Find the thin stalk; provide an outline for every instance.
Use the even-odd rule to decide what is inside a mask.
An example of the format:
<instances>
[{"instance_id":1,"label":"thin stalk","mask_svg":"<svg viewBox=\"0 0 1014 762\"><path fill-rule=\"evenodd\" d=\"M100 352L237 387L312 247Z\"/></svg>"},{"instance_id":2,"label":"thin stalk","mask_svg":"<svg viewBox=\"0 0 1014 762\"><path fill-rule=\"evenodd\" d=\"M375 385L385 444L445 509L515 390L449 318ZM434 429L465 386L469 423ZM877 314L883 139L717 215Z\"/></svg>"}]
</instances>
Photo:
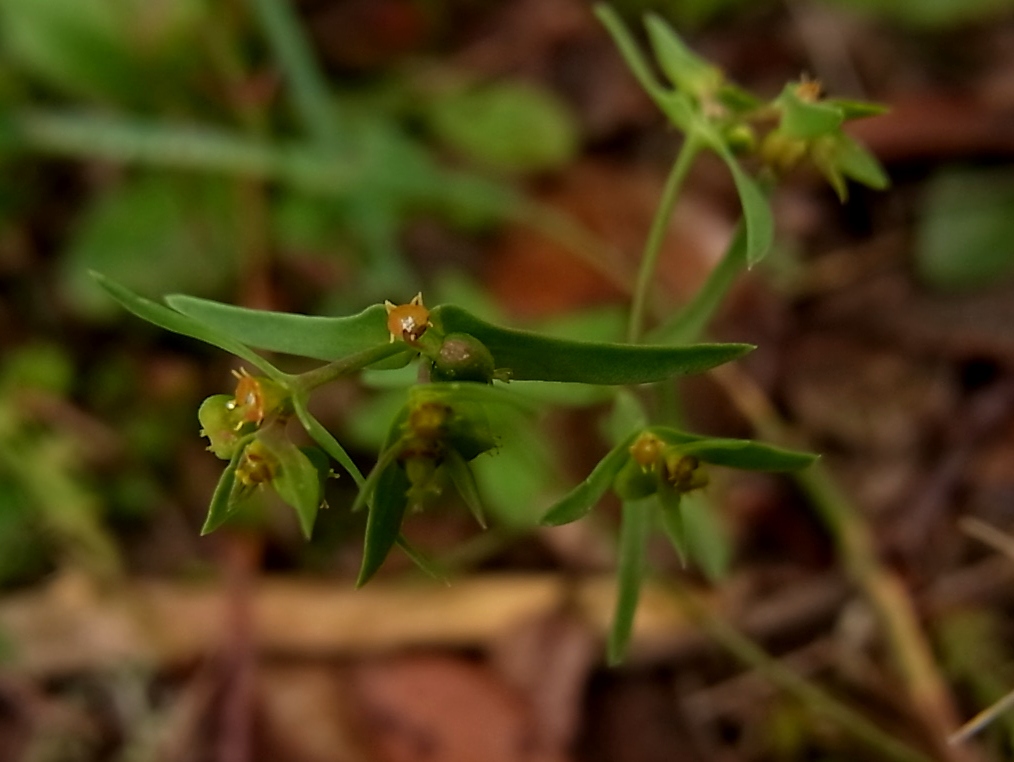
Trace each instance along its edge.
<instances>
[{"instance_id":1,"label":"thin stalk","mask_svg":"<svg viewBox=\"0 0 1014 762\"><path fill-rule=\"evenodd\" d=\"M699 340L702 333L722 303L737 278L747 268L746 255L747 234L745 227L741 222L718 264L713 268L704 284L689 303L652 333L651 340L669 344L689 343Z\"/></svg>"},{"instance_id":2,"label":"thin stalk","mask_svg":"<svg viewBox=\"0 0 1014 762\"><path fill-rule=\"evenodd\" d=\"M691 166L701 146L692 133L687 135L667 179L662 195L645 244L636 281L627 331L627 342L637 343L642 336L645 314L649 307L650 295L659 256L677 198Z\"/></svg>"},{"instance_id":3,"label":"thin stalk","mask_svg":"<svg viewBox=\"0 0 1014 762\"><path fill-rule=\"evenodd\" d=\"M604 278L622 294L633 294L633 287L629 272L619 264L621 257L616 249L597 235L576 218L553 207L526 199L519 199L506 206L506 216L528 227L565 247L572 255Z\"/></svg>"},{"instance_id":4,"label":"thin stalk","mask_svg":"<svg viewBox=\"0 0 1014 762\"><path fill-rule=\"evenodd\" d=\"M900 578L881 563L869 527L820 462L793 475L833 538L844 567L877 615L889 648L916 715L935 745L940 758L954 762L977 759L975 750L948 746L947 733L958 727L958 715L946 683L940 673L912 600ZM798 446L788 428L766 396L747 375L731 364L712 371L714 376L724 387L736 405L763 438L773 441Z\"/></svg>"},{"instance_id":5,"label":"thin stalk","mask_svg":"<svg viewBox=\"0 0 1014 762\"><path fill-rule=\"evenodd\" d=\"M794 697L809 709L829 719L884 758L904 762L929 762L929 757L899 741L869 721L862 715L773 658L761 647L695 600L677 583L669 586L685 613L715 641L743 664L754 669L772 683Z\"/></svg>"},{"instance_id":6,"label":"thin stalk","mask_svg":"<svg viewBox=\"0 0 1014 762\"><path fill-rule=\"evenodd\" d=\"M298 392L306 392L344 376L357 372L372 364L398 354L411 352L411 348L400 341L396 341L389 344L380 345L348 356L293 377L290 383L292 390Z\"/></svg>"},{"instance_id":7,"label":"thin stalk","mask_svg":"<svg viewBox=\"0 0 1014 762\"><path fill-rule=\"evenodd\" d=\"M977 714L957 731L949 737L949 742L953 745L962 743L985 728L1003 714L1014 707L1014 691L1010 691L992 705Z\"/></svg>"}]
</instances>

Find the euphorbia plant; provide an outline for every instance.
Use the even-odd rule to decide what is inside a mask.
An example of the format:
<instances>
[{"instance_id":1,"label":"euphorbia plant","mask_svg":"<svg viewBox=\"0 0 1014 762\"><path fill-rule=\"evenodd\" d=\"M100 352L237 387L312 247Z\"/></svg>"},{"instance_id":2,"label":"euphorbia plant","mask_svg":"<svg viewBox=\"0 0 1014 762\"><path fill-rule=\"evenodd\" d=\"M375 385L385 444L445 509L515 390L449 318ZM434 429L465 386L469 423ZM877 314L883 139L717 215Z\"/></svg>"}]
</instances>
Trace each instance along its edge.
<instances>
[{"instance_id":1,"label":"euphorbia plant","mask_svg":"<svg viewBox=\"0 0 1014 762\"><path fill-rule=\"evenodd\" d=\"M211 452L228 463L213 497L204 532L220 527L253 490L272 488L296 510L304 534L310 536L333 460L352 476L360 489L350 509L369 508L359 585L373 576L396 543L422 562L400 534L405 514L423 508L451 485L484 527L482 499L470 466L477 458L496 456L501 417L488 414L500 407L524 410L536 403L512 390L511 381L588 384L607 388L614 402L614 444L587 478L547 510L542 523L555 526L582 518L612 489L622 503L619 557L619 593L609 651L612 662L624 655L645 566L644 551L652 527L659 523L681 556L694 560L697 552L683 524L687 496L707 487L711 466L770 471L804 469L816 456L752 441L705 437L682 431L674 420L651 420L643 403L679 375L701 373L751 352L749 344L699 343L698 337L738 271L761 260L771 245L774 227L766 193L783 173L809 160L845 198L845 177L879 188L887 181L876 160L840 129L846 120L878 111L873 105L823 99L818 85L808 80L788 85L777 97L766 102L728 81L721 70L693 54L666 24L653 15L645 23L658 68L669 82L660 82L627 29L609 8L596 10L638 80L684 138L647 239L623 343L577 341L495 325L452 303L426 308L421 294L404 304L377 304L348 317L316 317L246 309L181 295L167 296L165 305L149 301L98 275L97 279L129 311L164 328L211 343L240 357L260 373L240 372L234 393L210 397L198 413ZM650 290L663 235L681 186L694 159L708 149L727 164L743 205L743 221L725 256L699 294L681 312L658 321L648 334ZM368 476L361 474L341 444L307 409L314 389L367 370L396 370L411 362L419 363L419 376L390 425L377 462ZM253 350L267 350L319 360L326 364L299 374L287 374ZM287 424L296 418L318 447L301 449L288 437ZM752 175L740 162L748 156L758 171Z\"/></svg>"}]
</instances>

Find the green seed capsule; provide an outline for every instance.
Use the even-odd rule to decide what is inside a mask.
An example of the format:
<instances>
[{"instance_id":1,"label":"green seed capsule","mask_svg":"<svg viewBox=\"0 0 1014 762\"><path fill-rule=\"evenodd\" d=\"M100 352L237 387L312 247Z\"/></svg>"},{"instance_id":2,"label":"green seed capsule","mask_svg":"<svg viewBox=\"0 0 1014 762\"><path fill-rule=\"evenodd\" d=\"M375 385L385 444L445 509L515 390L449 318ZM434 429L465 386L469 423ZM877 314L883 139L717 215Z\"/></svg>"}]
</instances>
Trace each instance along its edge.
<instances>
[{"instance_id":1,"label":"green seed capsule","mask_svg":"<svg viewBox=\"0 0 1014 762\"><path fill-rule=\"evenodd\" d=\"M207 437L210 442L209 450L222 460L230 460L242 435L240 431L244 426L242 414L237 411L233 396L224 394L210 396L202 402L198 412L198 418L202 428L201 435Z\"/></svg>"},{"instance_id":2,"label":"green seed capsule","mask_svg":"<svg viewBox=\"0 0 1014 762\"><path fill-rule=\"evenodd\" d=\"M445 337L437 353L432 359L431 376L434 381L463 381L483 383L491 383L495 370L493 357L485 345L471 335L462 333L451 333Z\"/></svg>"}]
</instances>

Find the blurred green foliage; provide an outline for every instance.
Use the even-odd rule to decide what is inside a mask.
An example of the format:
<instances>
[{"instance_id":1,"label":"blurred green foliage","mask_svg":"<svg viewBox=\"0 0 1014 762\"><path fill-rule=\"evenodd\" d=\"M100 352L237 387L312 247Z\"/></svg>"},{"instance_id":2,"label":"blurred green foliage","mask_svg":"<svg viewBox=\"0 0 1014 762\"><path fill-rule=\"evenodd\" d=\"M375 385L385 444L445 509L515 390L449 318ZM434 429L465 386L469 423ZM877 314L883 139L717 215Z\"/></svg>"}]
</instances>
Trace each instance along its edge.
<instances>
[{"instance_id":1,"label":"blurred green foliage","mask_svg":"<svg viewBox=\"0 0 1014 762\"><path fill-rule=\"evenodd\" d=\"M1011 11L1014 5L1010 0L813 0L827 5L918 28L940 28L986 20ZM649 11L659 12L683 25L698 26L719 17L776 7L778 3L771 0L760 2L753 0L623 0L613 4L631 19Z\"/></svg>"},{"instance_id":2,"label":"blurred green foliage","mask_svg":"<svg viewBox=\"0 0 1014 762\"><path fill-rule=\"evenodd\" d=\"M926 187L915 249L915 263L919 275L930 285L943 290L959 291L993 285L1014 274L1014 185L1014 179L1009 168L950 168L940 172L929 180Z\"/></svg>"}]
</instances>

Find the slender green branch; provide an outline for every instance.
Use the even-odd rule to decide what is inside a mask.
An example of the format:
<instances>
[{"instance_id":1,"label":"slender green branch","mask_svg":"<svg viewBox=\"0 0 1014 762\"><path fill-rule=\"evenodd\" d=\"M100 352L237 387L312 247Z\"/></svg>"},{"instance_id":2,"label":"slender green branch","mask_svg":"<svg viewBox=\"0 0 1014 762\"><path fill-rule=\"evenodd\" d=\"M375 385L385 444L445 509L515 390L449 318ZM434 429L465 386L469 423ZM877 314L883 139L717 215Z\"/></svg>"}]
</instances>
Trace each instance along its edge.
<instances>
[{"instance_id":1,"label":"slender green branch","mask_svg":"<svg viewBox=\"0 0 1014 762\"><path fill-rule=\"evenodd\" d=\"M409 354L412 350L403 342L398 341L361 351L294 377L291 383L293 389L300 392L306 392L341 377L357 372L378 361L390 358L399 354Z\"/></svg>"},{"instance_id":2,"label":"slender green branch","mask_svg":"<svg viewBox=\"0 0 1014 762\"><path fill-rule=\"evenodd\" d=\"M341 142L340 122L336 117L336 105L295 12L295 5L288 0L253 0L252 4L263 31L285 76L296 111L304 126L317 143L334 146Z\"/></svg>"},{"instance_id":3,"label":"slender green branch","mask_svg":"<svg viewBox=\"0 0 1014 762\"><path fill-rule=\"evenodd\" d=\"M30 109L10 114L9 123L16 140L29 149L38 153L85 160L103 159L116 162L210 172L283 182L310 193L347 194L363 181L364 169L361 162L342 160L301 144L274 144L217 128L202 126L167 125L163 123L122 117L100 116L84 112L52 112Z\"/></svg>"},{"instance_id":4,"label":"slender green branch","mask_svg":"<svg viewBox=\"0 0 1014 762\"><path fill-rule=\"evenodd\" d=\"M885 567L878 558L875 541L866 522L820 462L793 475L836 542L838 554L845 568L878 616L890 651L914 709L942 759L957 761L975 758L969 751L947 745L946 734L958 727L958 718L951 694L939 670L911 599L898 575ZM766 396L751 379L731 364L713 371L713 376L720 381L737 406L764 439L797 446L786 425Z\"/></svg>"},{"instance_id":5,"label":"slender green branch","mask_svg":"<svg viewBox=\"0 0 1014 762\"><path fill-rule=\"evenodd\" d=\"M929 757L909 747L875 725L859 713L776 660L757 644L703 606L678 584L669 584L669 588L674 594L684 611L716 642L742 663L754 669L772 683L794 697L811 710L830 719L854 737L885 758L902 762L929 762Z\"/></svg>"},{"instance_id":6,"label":"slender green branch","mask_svg":"<svg viewBox=\"0 0 1014 762\"><path fill-rule=\"evenodd\" d=\"M737 228L734 236L720 261L711 271L706 282L695 295L680 311L651 334L651 341L669 344L689 343L699 340L706 327L722 303L737 278L746 268L747 233L742 222Z\"/></svg>"},{"instance_id":7,"label":"slender green branch","mask_svg":"<svg viewBox=\"0 0 1014 762\"><path fill-rule=\"evenodd\" d=\"M641 338L645 316L649 306L651 292L658 259L674 207L680 191L695 157L701 146L693 134L688 133L667 179L643 252L636 282L627 332L627 340L634 344Z\"/></svg>"}]
</instances>

